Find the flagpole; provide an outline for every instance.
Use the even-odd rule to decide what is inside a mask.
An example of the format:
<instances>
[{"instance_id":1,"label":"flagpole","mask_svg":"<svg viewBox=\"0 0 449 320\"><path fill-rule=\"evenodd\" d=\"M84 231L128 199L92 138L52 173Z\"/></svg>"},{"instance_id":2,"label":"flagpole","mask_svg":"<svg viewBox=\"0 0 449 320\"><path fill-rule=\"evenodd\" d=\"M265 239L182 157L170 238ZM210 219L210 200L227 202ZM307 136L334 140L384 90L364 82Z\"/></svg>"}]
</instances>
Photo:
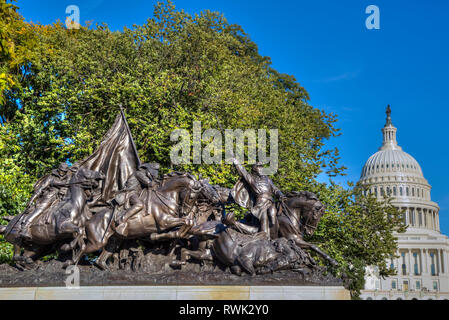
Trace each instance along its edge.
<instances>
[{"instance_id":1,"label":"flagpole","mask_svg":"<svg viewBox=\"0 0 449 320\"><path fill-rule=\"evenodd\" d=\"M127 130L130 137L131 142L135 155L137 159L137 169L140 167L141 163L133 138L125 116L123 106L120 104L119 106L121 115L124 122Z\"/></svg>"}]
</instances>

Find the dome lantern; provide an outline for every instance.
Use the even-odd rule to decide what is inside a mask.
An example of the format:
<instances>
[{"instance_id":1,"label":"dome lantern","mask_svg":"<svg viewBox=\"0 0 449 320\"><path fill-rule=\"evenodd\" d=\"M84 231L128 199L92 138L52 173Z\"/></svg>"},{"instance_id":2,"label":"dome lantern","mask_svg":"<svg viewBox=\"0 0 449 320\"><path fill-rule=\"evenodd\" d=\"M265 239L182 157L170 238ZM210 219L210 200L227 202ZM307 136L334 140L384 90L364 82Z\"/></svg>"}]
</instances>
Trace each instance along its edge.
<instances>
[{"instance_id":1,"label":"dome lantern","mask_svg":"<svg viewBox=\"0 0 449 320\"><path fill-rule=\"evenodd\" d=\"M396 136L397 128L393 126L391 118L391 110L390 105L388 105L386 111L387 116L385 125L382 129L383 137L383 144L381 148L378 149L380 150L402 150L402 149L397 143Z\"/></svg>"}]
</instances>

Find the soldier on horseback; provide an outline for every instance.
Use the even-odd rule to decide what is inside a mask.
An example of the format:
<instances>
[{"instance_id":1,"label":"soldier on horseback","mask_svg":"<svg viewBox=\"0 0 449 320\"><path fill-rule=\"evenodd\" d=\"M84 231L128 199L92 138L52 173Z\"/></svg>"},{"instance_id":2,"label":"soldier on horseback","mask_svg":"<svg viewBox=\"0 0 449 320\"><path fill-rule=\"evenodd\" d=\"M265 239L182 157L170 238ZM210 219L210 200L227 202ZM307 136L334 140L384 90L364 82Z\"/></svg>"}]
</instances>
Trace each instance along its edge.
<instances>
[{"instance_id":1,"label":"soldier on horseback","mask_svg":"<svg viewBox=\"0 0 449 320\"><path fill-rule=\"evenodd\" d=\"M67 191L66 185L70 179L73 173L67 164L64 162L60 164L58 168L54 170L49 174L45 176L36 183L34 189L34 193L30 200L21 223L21 229L20 236L29 240L31 237L29 228L35 219L48 209L50 209L55 203L63 198Z\"/></svg>"},{"instance_id":2,"label":"soldier on horseback","mask_svg":"<svg viewBox=\"0 0 449 320\"><path fill-rule=\"evenodd\" d=\"M144 188L155 189L159 184L159 170L160 166L159 163L145 163L140 166L140 168L130 176L125 184L124 195L125 198L124 203L126 207L127 199L130 207L119 215L116 220L117 225L124 224L130 218L136 214L143 209L144 205L143 201L139 198Z\"/></svg>"}]
</instances>

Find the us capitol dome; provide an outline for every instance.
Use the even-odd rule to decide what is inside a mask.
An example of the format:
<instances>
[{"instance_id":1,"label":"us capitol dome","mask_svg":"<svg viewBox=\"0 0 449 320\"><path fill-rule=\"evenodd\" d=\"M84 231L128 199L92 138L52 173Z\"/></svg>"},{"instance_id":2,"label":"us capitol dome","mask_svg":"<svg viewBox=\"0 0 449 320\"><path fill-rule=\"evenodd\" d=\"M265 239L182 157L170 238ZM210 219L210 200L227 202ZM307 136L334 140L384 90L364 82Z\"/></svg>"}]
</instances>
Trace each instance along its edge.
<instances>
[{"instance_id":1,"label":"us capitol dome","mask_svg":"<svg viewBox=\"0 0 449 320\"><path fill-rule=\"evenodd\" d=\"M383 300L398 299L449 299L449 257L449 238L440 233L439 218L439 205L431 200L431 186L425 178L421 167L418 162L398 145L396 137L397 129L392 123L390 106L388 105L386 123L382 129L383 137L382 145L377 152L368 159L362 169L360 183L366 186L366 193L371 193L381 199L386 195L392 198L391 204L404 211L404 221L408 227L406 233L394 234L398 239L398 258L394 258L388 261L388 265L396 270L397 275L383 279L378 276L377 270L368 267L365 288L360 297L367 299Z\"/></svg>"}]
</instances>

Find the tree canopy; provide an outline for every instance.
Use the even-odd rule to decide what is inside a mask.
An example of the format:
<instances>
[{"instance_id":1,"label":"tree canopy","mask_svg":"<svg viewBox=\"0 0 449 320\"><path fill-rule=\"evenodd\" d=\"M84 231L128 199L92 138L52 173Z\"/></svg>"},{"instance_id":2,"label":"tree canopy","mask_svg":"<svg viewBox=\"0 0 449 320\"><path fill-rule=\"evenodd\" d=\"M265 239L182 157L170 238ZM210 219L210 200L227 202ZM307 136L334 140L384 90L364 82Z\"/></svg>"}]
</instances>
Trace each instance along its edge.
<instances>
[{"instance_id":1,"label":"tree canopy","mask_svg":"<svg viewBox=\"0 0 449 320\"><path fill-rule=\"evenodd\" d=\"M341 264L334 272L345 275L351 280L349 285L355 296L363 286L364 267L368 265L377 265L383 274L389 274L385 260L395 253L396 245L392 232L402 230L399 212L386 201L379 203L371 196L364 196L358 188L344 188L335 184L327 185L316 181L317 176L324 172L331 177L345 173L340 165L338 148L326 148L326 140L340 134L336 127L337 115L310 106L308 92L290 75L280 73L271 67L271 58L259 55L257 46L239 25L229 23L221 13L206 11L193 15L177 10L170 1L156 4L152 17L143 24L113 32L104 24L82 26L78 29L67 29L59 22L49 25L27 23L17 12L17 7L0 0L0 215L16 214L23 211L35 180L64 161L72 163L90 154L113 122L121 103L125 107L128 122L142 161L158 161L166 171L173 169L188 171L208 177L214 183L229 187L235 183L237 176L230 165L189 164L174 166L170 161L170 132L180 128L192 131L193 121L201 121L202 129L279 129L279 169L272 179L283 190L311 190L327 205L327 212L312 240L317 243ZM2 261L8 261L10 246L2 243Z\"/></svg>"}]
</instances>

